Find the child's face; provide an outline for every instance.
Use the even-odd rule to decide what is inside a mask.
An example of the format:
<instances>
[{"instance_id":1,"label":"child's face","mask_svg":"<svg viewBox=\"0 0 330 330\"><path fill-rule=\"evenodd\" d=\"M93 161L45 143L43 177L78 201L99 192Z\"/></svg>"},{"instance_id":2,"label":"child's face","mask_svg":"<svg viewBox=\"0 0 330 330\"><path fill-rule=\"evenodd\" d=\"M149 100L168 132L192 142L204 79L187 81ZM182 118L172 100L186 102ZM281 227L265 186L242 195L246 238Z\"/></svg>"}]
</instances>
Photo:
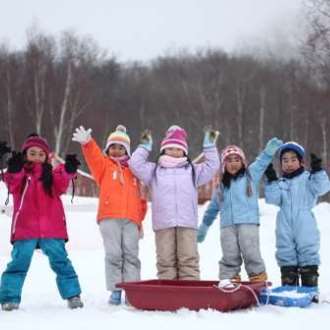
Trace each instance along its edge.
<instances>
[{"instance_id":1,"label":"child's face","mask_svg":"<svg viewBox=\"0 0 330 330\"><path fill-rule=\"evenodd\" d=\"M118 158L116 157L121 157L125 155L126 154L126 150L125 147L119 144L111 144L108 150L108 156Z\"/></svg>"},{"instance_id":2,"label":"child's face","mask_svg":"<svg viewBox=\"0 0 330 330\"><path fill-rule=\"evenodd\" d=\"M242 168L243 164L240 156L236 155L230 155L226 158L225 163L225 168L228 173L232 175L234 175Z\"/></svg>"},{"instance_id":3,"label":"child's face","mask_svg":"<svg viewBox=\"0 0 330 330\"><path fill-rule=\"evenodd\" d=\"M184 151L182 149L174 147L170 147L165 149L165 155L171 156L172 157L179 158L184 156Z\"/></svg>"},{"instance_id":4,"label":"child's face","mask_svg":"<svg viewBox=\"0 0 330 330\"><path fill-rule=\"evenodd\" d=\"M295 152L291 151L287 151L282 155L281 164L281 168L284 173L291 173L295 171L300 168L301 164Z\"/></svg>"},{"instance_id":5,"label":"child's face","mask_svg":"<svg viewBox=\"0 0 330 330\"><path fill-rule=\"evenodd\" d=\"M44 163L46 160L47 156L46 153L40 148L35 146L27 149L26 155L27 161L35 163Z\"/></svg>"}]
</instances>

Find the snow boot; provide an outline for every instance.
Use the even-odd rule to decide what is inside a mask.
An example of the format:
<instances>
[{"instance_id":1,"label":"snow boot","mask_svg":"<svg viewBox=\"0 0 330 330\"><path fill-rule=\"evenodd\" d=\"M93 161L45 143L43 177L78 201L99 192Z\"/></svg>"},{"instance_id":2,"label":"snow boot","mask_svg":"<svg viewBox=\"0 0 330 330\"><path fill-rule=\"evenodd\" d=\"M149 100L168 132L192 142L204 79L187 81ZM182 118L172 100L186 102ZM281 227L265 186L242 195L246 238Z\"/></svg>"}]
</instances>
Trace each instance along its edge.
<instances>
[{"instance_id":1,"label":"snow boot","mask_svg":"<svg viewBox=\"0 0 330 330\"><path fill-rule=\"evenodd\" d=\"M114 305L120 305L121 303L121 292L122 294L121 290L113 290L111 294L109 300L109 304Z\"/></svg>"},{"instance_id":2,"label":"snow boot","mask_svg":"<svg viewBox=\"0 0 330 330\"><path fill-rule=\"evenodd\" d=\"M68 303L68 307L71 309L83 308L83 304L81 300L80 296L75 296L67 299Z\"/></svg>"},{"instance_id":3,"label":"snow boot","mask_svg":"<svg viewBox=\"0 0 330 330\"><path fill-rule=\"evenodd\" d=\"M6 303L2 303L1 306L3 311L11 311L19 309L19 304L17 303L12 302L8 302Z\"/></svg>"},{"instance_id":4,"label":"snow boot","mask_svg":"<svg viewBox=\"0 0 330 330\"><path fill-rule=\"evenodd\" d=\"M316 265L311 265L307 266L304 266L299 269L301 278L301 282L302 286L310 287L314 287L316 293L312 301L317 303L319 302L318 287L318 275L319 277L318 270L318 266Z\"/></svg>"},{"instance_id":5,"label":"snow boot","mask_svg":"<svg viewBox=\"0 0 330 330\"><path fill-rule=\"evenodd\" d=\"M301 286L316 287L318 286L318 275L319 277L318 270L318 266L316 265L312 265L308 266L304 266L300 268L301 283L303 285Z\"/></svg>"},{"instance_id":6,"label":"snow boot","mask_svg":"<svg viewBox=\"0 0 330 330\"><path fill-rule=\"evenodd\" d=\"M286 285L293 286L298 286L299 284L299 278L298 267L296 266L283 266L280 268L281 272L281 280L282 286Z\"/></svg>"},{"instance_id":7,"label":"snow boot","mask_svg":"<svg viewBox=\"0 0 330 330\"><path fill-rule=\"evenodd\" d=\"M252 282L263 282L267 281L268 277L267 278L267 273L265 272L261 272L263 273L255 274L250 274L249 277L249 281Z\"/></svg>"}]
</instances>

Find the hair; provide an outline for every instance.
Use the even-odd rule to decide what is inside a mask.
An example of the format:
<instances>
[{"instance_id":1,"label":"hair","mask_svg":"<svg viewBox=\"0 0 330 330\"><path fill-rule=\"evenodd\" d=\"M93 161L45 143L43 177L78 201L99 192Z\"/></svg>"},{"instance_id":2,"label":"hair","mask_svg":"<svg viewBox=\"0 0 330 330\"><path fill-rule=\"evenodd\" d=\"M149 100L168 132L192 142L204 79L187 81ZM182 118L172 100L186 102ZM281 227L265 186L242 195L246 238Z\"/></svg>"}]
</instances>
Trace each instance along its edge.
<instances>
[{"instance_id":1,"label":"hair","mask_svg":"<svg viewBox=\"0 0 330 330\"><path fill-rule=\"evenodd\" d=\"M196 173L195 168L193 164L191 159L184 153L184 155L187 159L188 165L187 163L186 167L191 166L192 170L192 181L194 186L196 186ZM156 161L156 165L154 169L153 176L154 178L155 176L155 181L157 181L157 171L159 159L161 156L165 154L165 149L163 150L158 155Z\"/></svg>"},{"instance_id":2,"label":"hair","mask_svg":"<svg viewBox=\"0 0 330 330\"><path fill-rule=\"evenodd\" d=\"M44 163L42 163L42 173L39 179L42 183L42 185L44 190L48 195L52 197L53 195L52 191L53 181L53 169L52 165L48 162L48 156L46 156L46 159ZM23 151L24 163L29 163L27 159L27 149ZM32 137L38 137L40 136L36 133L32 133L27 136L27 138ZM26 182L24 180L22 187L23 190L24 188Z\"/></svg>"},{"instance_id":3,"label":"hair","mask_svg":"<svg viewBox=\"0 0 330 330\"><path fill-rule=\"evenodd\" d=\"M286 149L283 149L283 150L280 155L280 162L282 162L282 159L284 155L285 154L289 152L291 152L295 154L300 163L303 161L303 157L296 151L292 149L288 149L290 148Z\"/></svg>"},{"instance_id":4,"label":"hair","mask_svg":"<svg viewBox=\"0 0 330 330\"><path fill-rule=\"evenodd\" d=\"M231 184L231 182L234 178L234 180L239 177L242 176L246 175L247 176L247 180L246 195L249 197L251 197L253 193L251 183L251 175L247 168L245 168L244 164L243 164L241 169L235 174L234 175L230 174L226 169L225 172L223 174L219 184L220 186L220 190L222 190L222 193L225 188L229 189ZM221 187L222 185L222 189Z\"/></svg>"}]
</instances>

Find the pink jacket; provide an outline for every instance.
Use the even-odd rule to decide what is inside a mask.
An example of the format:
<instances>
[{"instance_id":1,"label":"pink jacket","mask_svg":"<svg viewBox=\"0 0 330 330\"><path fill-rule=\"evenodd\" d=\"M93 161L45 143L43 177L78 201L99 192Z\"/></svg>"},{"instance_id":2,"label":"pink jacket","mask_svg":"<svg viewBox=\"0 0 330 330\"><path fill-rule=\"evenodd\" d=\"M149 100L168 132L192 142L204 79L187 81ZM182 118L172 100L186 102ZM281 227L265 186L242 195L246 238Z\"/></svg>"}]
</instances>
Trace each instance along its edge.
<instances>
[{"instance_id":1,"label":"pink jacket","mask_svg":"<svg viewBox=\"0 0 330 330\"><path fill-rule=\"evenodd\" d=\"M66 192L71 179L75 174L68 174L65 170L64 165L60 165L53 170L53 185L52 189L53 197L49 196L44 190L42 183L39 179L42 173L42 165L37 163L31 168L25 167L18 173L5 173L5 181L8 187L9 191L13 196L14 208L11 230L11 242L18 240L46 238L52 238L68 240L64 210L60 195Z\"/></svg>"}]
</instances>

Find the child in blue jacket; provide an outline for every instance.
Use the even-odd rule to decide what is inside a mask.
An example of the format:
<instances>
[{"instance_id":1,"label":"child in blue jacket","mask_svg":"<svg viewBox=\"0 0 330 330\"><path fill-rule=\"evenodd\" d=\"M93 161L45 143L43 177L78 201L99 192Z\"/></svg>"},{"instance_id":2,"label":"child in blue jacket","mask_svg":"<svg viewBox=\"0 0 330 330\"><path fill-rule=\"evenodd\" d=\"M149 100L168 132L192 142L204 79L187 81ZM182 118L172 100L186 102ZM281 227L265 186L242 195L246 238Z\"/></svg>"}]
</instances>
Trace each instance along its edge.
<instances>
[{"instance_id":1,"label":"child in blue jacket","mask_svg":"<svg viewBox=\"0 0 330 330\"><path fill-rule=\"evenodd\" d=\"M219 275L220 282L226 283L230 280L240 280L240 273L242 262L244 261L246 271L249 277L250 281L265 281L267 278L264 262L261 256L259 242L259 235L258 186L262 176L277 150L282 144L281 140L273 137L267 144L265 149L250 166L247 166L245 156L242 150L236 146L231 145L224 149L221 156L223 174L221 182L212 199L204 215L201 225L199 226L197 239L199 243L204 240L208 230L214 221L219 211L221 216L220 227L221 244L223 256L219 263L220 267Z\"/></svg>"},{"instance_id":2,"label":"child in blue jacket","mask_svg":"<svg viewBox=\"0 0 330 330\"><path fill-rule=\"evenodd\" d=\"M322 159L311 153L311 171L305 170L303 160L305 152L303 147L295 142L286 142L280 149L279 153L282 175L282 177L278 179L275 171L271 165L267 168L266 173L267 181L265 187L265 194L266 202L280 207L277 217L276 230L276 258L281 271L281 277L282 285L291 285L295 286L299 285L299 275L301 279L302 286L318 287L318 267L320 263L319 249L320 247L320 236L315 217L311 209L315 206L318 197L327 193L330 189L330 184L329 179L326 173L322 168Z\"/></svg>"}]
</instances>

